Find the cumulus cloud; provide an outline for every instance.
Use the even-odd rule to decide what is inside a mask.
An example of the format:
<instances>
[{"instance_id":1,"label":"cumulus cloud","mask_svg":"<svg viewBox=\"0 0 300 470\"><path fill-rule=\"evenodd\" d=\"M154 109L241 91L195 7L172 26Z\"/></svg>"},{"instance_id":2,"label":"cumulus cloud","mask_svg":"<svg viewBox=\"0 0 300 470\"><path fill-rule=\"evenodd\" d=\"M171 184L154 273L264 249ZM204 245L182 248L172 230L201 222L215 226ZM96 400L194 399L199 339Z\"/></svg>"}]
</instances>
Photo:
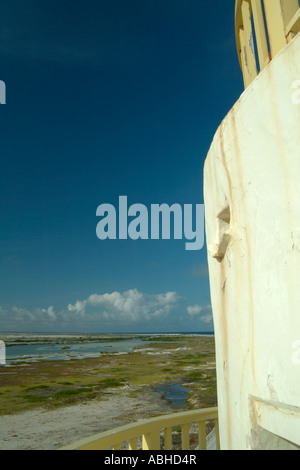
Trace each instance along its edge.
<instances>
[{"instance_id":1,"label":"cumulus cloud","mask_svg":"<svg viewBox=\"0 0 300 470\"><path fill-rule=\"evenodd\" d=\"M181 297L175 292L168 292L164 294L149 295L139 292L136 288L122 293L117 292L102 294L93 294L83 301L77 300L73 305L69 304L67 308L68 312L71 312L76 315L87 316L96 315L105 319L134 322L142 320L148 321L156 317L164 317L170 313L178 303Z\"/></svg>"},{"instance_id":2,"label":"cumulus cloud","mask_svg":"<svg viewBox=\"0 0 300 470\"><path fill-rule=\"evenodd\" d=\"M188 306L187 308L187 312L188 314L191 318L198 317L205 323L209 323L213 320L212 314L212 310L211 305L199 306L201 305L195 305L193 306Z\"/></svg>"},{"instance_id":3,"label":"cumulus cloud","mask_svg":"<svg viewBox=\"0 0 300 470\"><path fill-rule=\"evenodd\" d=\"M1 324L8 330L18 330L33 329L42 330L67 329L71 330L75 327L89 328L94 326L100 331L103 324L114 326L115 325L126 325L150 322L156 323L167 318L169 314L180 306L181 297L175 292L170 292L149 295L141 292L136 289L132 289L124 292L116 292L101 294L93 294L82 300L76 300L75 303L69 303L66 308L56 311L53 306L46 308L37 308L32 310L15 306L9 309L4 309L0 306L0 314Z\"/></svg>"},{"instance_id":4,"label":"cumulus cloud","mask_svg":"<svg viewBox=\"0 0 300 470\"><path fill-rule=\"evenodd\" d=\"M18 330L21 324L22 325L21 329L25 329L35 327L33 328L41 327L39 328L48 327L54 323L58 321L58 316L54 310L53 306L48 307L47 309L43 308L38 308L31 310L14 306L10 308L5 309L0 306L0 317L2 328L9 330Z\"/></svg>"},{"instance_id":5,"label":"cumulus cloud","mask_svg":"<svg viewBox=\"0 0 300 470\"><path fill-rule=\"evenodd\" d=\"M188 306L187 308L187 312L190 316L194 316L197 315L201 313L202 307L198 305L193 305L195 306Z\"/></svg>"},{"instance_id":6,"label":"cumulus cloud","mask_svg":"<svg viewBox=\"0 0 300 470\"><path fill-rule=\"evenodd\" d=\"M122 292L117 291L102 294L94 293L85 298L75 300L64 308L56 309L52 306L32 309L15 306L6 309L0 306L0 323L3 331L42 331L46 332L63 331L121 331L135 329L139 331L153 330L174 330L188 328L188 322L194 323L195 319L208 325L212 322L212 313L210 305L193 305L187 306L185 299L175 292L168 292L156 294L148 294L141 292L137 289L132 289Z\"/></svg>"}]
</instances>

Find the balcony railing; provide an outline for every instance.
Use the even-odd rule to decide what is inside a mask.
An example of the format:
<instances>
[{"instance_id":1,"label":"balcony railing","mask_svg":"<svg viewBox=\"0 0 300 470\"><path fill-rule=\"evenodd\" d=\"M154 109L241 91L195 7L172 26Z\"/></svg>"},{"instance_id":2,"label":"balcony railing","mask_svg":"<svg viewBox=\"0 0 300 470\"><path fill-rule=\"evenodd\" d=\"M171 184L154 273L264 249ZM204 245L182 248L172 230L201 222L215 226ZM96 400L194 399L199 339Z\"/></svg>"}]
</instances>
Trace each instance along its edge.
<instances>
[{"instance_id":1,"label":"balcony railing","mask_svg":"<svg viewBox=\"0 0 300 470\"><path fill-rule=\"evenodd\" d=\"M143 420L89 437L62 448L59 450L105 450L109 449L118 450L171 450L175 448L182 450L189 450L192 448L202 450L207 450L207 438L208 430L207 426L209 422L211 428L213 422L217 451L219 448L218 415L218 408L208 408L200 410L181 412ZM195 430L197 430L197 438L195 442ZM191 446L191 436L194 440ZM190 432L193 427L194 433Z\"/></svg>"},{"instance_id":2,"label":"balcony railing","mask_svg":"<svg viewBox=\"0 0 300 470\"><path fill-rule=\"evenodd\" d=\"M236 0L235 23L237 48L239 59L243 74L245 88L247 88L254 79L268 64L300 31L300 15L299 0Z\"/></svg>"}]
</instances>

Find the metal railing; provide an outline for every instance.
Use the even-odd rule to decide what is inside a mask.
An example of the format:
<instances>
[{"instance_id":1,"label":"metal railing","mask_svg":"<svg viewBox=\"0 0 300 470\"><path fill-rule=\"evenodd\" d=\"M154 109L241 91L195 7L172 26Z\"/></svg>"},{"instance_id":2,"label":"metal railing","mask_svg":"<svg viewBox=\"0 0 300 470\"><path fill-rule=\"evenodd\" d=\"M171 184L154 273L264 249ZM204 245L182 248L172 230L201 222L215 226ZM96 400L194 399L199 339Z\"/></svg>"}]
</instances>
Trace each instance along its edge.
<instances>
[{"instance_id":1,"label":"metal railing","mask_svg":"<svg viewBox=\"0 0 300 470\"><path fill-rule=\"evenodd\" d=\"M247 88L255 78L268 64L300 31L300 13L299 0L236 0L235 13L236 42L239 59L243 74L245 88Z\"/></svg>"},{"instance_id":2,"label":"metal railing","mask_svg":"<svg viewBox=\"0 0 300 470\"><path fill-rule=\"evenodd\" d=\"M192 424L197 431L197 441L193 443L193 447L202 450L207 450L207 422L214 421L215 434L216 438L216 450L219 450L218 413L218 408L207 408L194 411L180 412L144 420L117 428L83 439L72 444L61 448L60 450L105 450L109 449L118 450L172 450L176 444L176 450L190 450L191 446L191 435L195 440L195 433L191 434L190 429Z\"/></svg>"}]
</instances>

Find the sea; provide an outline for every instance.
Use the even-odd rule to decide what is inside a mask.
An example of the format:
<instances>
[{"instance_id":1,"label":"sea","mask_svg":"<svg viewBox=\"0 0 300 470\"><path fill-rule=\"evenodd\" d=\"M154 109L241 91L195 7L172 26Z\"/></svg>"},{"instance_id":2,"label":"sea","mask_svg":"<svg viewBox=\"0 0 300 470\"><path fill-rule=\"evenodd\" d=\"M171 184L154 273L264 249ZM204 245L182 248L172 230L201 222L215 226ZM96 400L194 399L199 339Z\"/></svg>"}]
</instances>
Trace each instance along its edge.
<instances>
[{"instance_id":1,"label":"sea","mask_svg":"<svg viewBox=\"0 0 300 470\"><path fill-rule=\"evenodd\" d=\"M6 346L5 351L6 358L5 365L11 365L30 362L60 360L69 360L90 358L97 357L104 354L126 354L132 352L135 348L148 345L154 336L163 336L167 338L168 336L195 335L213 335L213 332L182 332L180 333L146 333L93 335L51 334L17 333L19 334L8 333L0 334L0 338ZM99 340L96 339L99 335Z\"/></svg>"}]
</instances>

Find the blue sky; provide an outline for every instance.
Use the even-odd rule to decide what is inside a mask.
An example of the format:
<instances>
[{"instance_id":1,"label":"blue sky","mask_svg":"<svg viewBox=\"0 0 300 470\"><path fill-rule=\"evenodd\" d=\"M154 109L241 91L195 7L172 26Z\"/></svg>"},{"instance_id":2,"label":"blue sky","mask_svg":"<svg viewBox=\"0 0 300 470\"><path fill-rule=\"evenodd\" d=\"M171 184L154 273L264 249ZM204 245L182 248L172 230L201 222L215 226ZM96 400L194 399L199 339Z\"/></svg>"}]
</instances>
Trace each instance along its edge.
<instances>
[{"instance_id":1,"label":"blue sky","mask_svg":"<svg viewBox=\"0 0 300 470\"><path fill-rule=\"evenodd\" d=\"M213 331L206 250L186 251L184 240L99 240L96 235L96 208L107 202L117 207L119 196L127 195L129 204L198 204L203 204L203 164L217 127L243 91L243 82L235 48L234 27L234 0L211 2L196 0L101 0L72 1L3 0L1 4L0 25L0 79L6 83L7 104L0 107L1 142L0 202L0 331L89 332Z\"/></svg>"}]
</instances>

